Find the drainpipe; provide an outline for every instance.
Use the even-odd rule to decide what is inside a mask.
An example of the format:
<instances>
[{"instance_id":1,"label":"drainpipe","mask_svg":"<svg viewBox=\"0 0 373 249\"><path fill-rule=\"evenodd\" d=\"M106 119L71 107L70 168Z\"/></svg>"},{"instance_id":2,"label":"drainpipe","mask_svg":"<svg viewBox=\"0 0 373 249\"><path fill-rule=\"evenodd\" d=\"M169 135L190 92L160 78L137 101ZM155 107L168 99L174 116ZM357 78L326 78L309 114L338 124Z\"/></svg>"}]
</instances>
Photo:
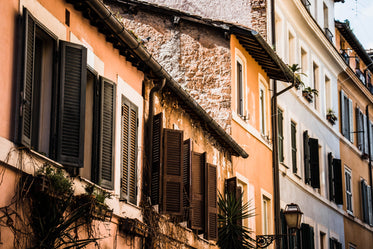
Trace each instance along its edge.
<instances>
[{"instance_id":1,"label":"drainpipe","mask_svg":"<svg viewBox=\"0 0 373 249\"><path fill-rule=\"evenodd\" d=\"M153 143L152 138L153 140L153 127L154 107L154 101L155 93L161 91L165 85L167 79L163 78L161 82L161 83L155 85L151 90L149 94L149 106L148 125L148 137L149 138L144 141L148 141L148 152L147 158L148 158L149 165L149 169L147 173L148 175L148 183L150 183L150 184L146 190L147 192L148 190L147 196L150 196L151 187L151 167L152 163Z\"/></svg>"},{"instance_id":2,"label":"drainpipe","mask_svg":"<svg viewBox=\"0 0 373 249\"><path fill-rule=\"evenodd\" d=\"M366 112L367 120L366 118L367 124L367 128L368 150L368 155L369 157L368 162L369 180L369 184L371 187L371 196L373 197L372 172L372 161L371 156L372 158L371 151L370 130L369 112L369 103L366 107ZM373 198L371 198L372 204L372 209L373 207ZM372 211L373 213L373 210Z\"/></svg>"},{"instance_id":3,"label":"drainpipe","mask_svg":"<svg viewBox=\"0 0 373 249\"><path fill-rule=\"evenodd\" d=\"M275 231L275 235L278 236L281 234L280 213L280 194L279 173L278 150L278 129L277 122L278 124L277 113L277 81L273 79L273 95L271 99L272 135L272 142L273 146L272 151L272 159L273 163L272 167L273 171L274 205L274 211ZM275 18L275 0L271 0L270 5L271 3L271 25L272 41L272 45L276 51L276 47ZM282 244L275 240L275 248L280 249L281 245Z\"/></svg>"}]
</instances>

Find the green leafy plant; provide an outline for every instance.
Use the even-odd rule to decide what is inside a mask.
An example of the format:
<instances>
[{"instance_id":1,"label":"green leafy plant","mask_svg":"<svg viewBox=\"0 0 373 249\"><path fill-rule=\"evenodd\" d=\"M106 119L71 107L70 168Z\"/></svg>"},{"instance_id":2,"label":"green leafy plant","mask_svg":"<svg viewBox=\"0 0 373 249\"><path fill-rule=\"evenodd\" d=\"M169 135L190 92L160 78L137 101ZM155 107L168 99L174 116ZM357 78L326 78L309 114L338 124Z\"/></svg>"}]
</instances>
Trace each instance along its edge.
<instances>
[{"instance_id":1,"label":"green leafy plant","mask_svg":"<svg viewBox=\"0 0 373 249\"><path fill-rule=\"evenodd\" d=\"M301 79L301 75L303 75L308 76L305 73L301 72L301 66L300 68L299 64L291 64L293 65L288 65L289 68L292 72L294 76L294 82L295 88L299 90L300 88L304 88L304 83Z\"/></svg>"},{"instance_id":2,"label":"green leafy plant","mask_svg":"<svg viewBox=\"0 0 373 249\"><path fill-rule=\"evenodd\" d=\"M334 125L336 120L337 120L337 117L334 111L335 110L333 110L329 108L327 111L326 117L329 122Z\"/></svg>"},{"instance_id":3,"label":"green leafy plant","mask_svg":"<svg viewBox=\"0 0 373 249\"><path fill-rule=\"evenodd\" d=\"M238 198L234 195L227 194L223 196L219 191L218 196L218 204L219 210L218 219L219 225L218 230L219 236L217 244L222 249L240 249L255 248L255 239L251 238L252 231L248 228L242 225L242 220L255 216L254 211L250 206L250 202L243 203L242 199L243 195Z\"/></svg>"}]
</instances>

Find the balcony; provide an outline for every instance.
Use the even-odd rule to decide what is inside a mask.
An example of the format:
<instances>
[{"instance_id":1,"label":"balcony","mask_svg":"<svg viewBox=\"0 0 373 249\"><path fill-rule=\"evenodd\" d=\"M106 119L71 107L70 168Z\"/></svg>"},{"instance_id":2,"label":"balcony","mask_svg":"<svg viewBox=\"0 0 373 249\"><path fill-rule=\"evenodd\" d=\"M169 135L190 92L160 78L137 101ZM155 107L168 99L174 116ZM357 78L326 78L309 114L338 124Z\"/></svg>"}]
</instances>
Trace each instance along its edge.
<instances>
[{"instance_id":1,"label":"balcony","mask_svg":"<svg viewBox=\"0 0 373 249\"><path fill-rule=\"evenodd\" d=\"M324 31L326 36L330 42L333 42L333 35L331 31L327 28L324 28Z\"/></svg>"},{"instance_id":2,"label":"balcony","mask_svg":"<svg viewBox=\"0 0 373 249\"><path fill-rule=\"evenodd\" d=\"M366 81L365 76L361 71L360 69L356 68L356 74L360 80L364 85L366 85Z\"/></svg>"},{"instance_id":3,"label":"balcony","mask_svg":"<svg viewBox=\"0 0 373 249\"><path fill-rule=\"evenodd\" d=\"M303 4L309 13L310 13L310 9L311 3L310 4L309 0L301 0Z\"/></svg>"},{"instance_id":4,"label":"balcony","mask_svg":"<svg viewBox=\"0 0 373 249\"><path fill-rule=\"evenodd\" d=\"M341 52L341 54L346 64L349 65L350 62L348 53L346 52L347 51L342 49Z\"/></svg>"}]
</instances>

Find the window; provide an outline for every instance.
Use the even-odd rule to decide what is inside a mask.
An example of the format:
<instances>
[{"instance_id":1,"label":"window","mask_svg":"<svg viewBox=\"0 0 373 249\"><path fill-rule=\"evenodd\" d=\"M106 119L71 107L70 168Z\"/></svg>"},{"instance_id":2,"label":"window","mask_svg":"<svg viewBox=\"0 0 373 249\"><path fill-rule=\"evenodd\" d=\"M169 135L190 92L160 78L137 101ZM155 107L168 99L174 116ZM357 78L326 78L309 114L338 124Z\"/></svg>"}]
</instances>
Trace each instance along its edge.
<instances>
[{"instance_id":1,"label":"window","mask_svg":"<svg viewBox=\"0 0 373 249\"><path fill-rule=\"evenodd\" d=\"M366 115L364 115L362 111L358 106L356 109L356 114L357 134L357 146L359 150L364 154L362 155L368 155L368 149L367 126L367 122Z\"/></svg>"},{"instance_id":2,"label":"window","mask_svg":"<svg viewBox=\"0 0 373 249\"><path fill-rule=\"evenodd\" d=\"M278 108L278 150L279 156L278 154L279 160L279 162L283 162L284 160L284 143L283 126L283 114L282 110Z\"/></svg>"},{"instance_id":3,"label":"window","mask_svg":"<svg viewBox=\"0 0 373 249\"><path fill-rule=\"evenodd\" d=\"M291 122L291 147L292 163L293 173L297 173L297 149L296 132L297 134L296 127L296 122L295 124L292 120Z\"/></svg>"},{"instance_id":4,"label":"window","mask_svg":"<svg viewBox=\"0 0 373 249\"><path fill-rule=\"evenodd\" d=\"M242 194L243 190L241 186L239 186L238 182L237 177L231 177L233 178L226 179L225 182L225 190L226 198L228 198L233 195L237 202L240 201L242 206L242 202L243 198L241 199ZM243 226L243 220L237 220L237 225Z\"/></svg>"},{"instance_id":5,"label":"window","mask_svg":"<svg viewBox=\"0 0 373 249\"><path fill-rule=\"evenodd\" d=\"M266 93L265 88L261 83L259 91L259 97L260 115L260 131L263 136L267 135L266 134Z\"/></svg>"},{"instance_id":6,"label":"window","mask_svg":"<svg viewBox=\"0 0 373 249\"><path fill-rule=\"evenodd\" d=\"M238 115L242 117L246 116L245 115L245 95L244 72L244 65L242 61L238 56L237 59L236 63L236 67L237 93L237 108L236 110Z\"/></svg>"},{"instance_id":7,"label":"window","mask_svg":"<svg viewBox=\"0 0 373 249\"><path fill-rule=\"evenodd\" d=\"M137 158L137 150L138 108L131 102L126 98L122 95L122 101L121 132L121 188L121 199L128 201L128 202L137 205L137 164L136 166Z\"/></svg>"},{"instance_id":8,"label":"window","mask_svg":"<svg viewBox=\"0 0 373 249\"><path fill-rule=\"evenodd\" d=\"M319 67L314 62L313 64L313 69L312 67L313 77L313 88L319 91L320 87L319 82ZM315 109L319 110L320 109L320 105L318 97L318 95L314 93L314 105Z\"/></svg>"},{"instance_id":9,"label":"window","mask_svg":"<svg viewBox=\"0 0 373 249\"><path fill-rule=\"evenodd\" d=\"M330 245L329 248L332 249L342 249L342 244L340 242L339 243L337 239L331 238L329 240Z\"/></svg>"},{"instance_id":10,"label":"window","mask_svg":"<svg viewBox=\"0 0 373 249\"><path fill-rule=\"evenodd\" d=\"M326 249L325 241L326 237L326 234L324 232L320 232L320 249Z\"/></svg>"},{"instance_id":11,"label":"window","mask_svg":"<svg viewBox=\"0 0 373 249\"><path fill-rule=\"evenodd\" d=\"M302 47L301 49L301 63L300 68L301 66L301 73L304 75L301 75L302 81L306 81L307 79L306 74L307 76L307 69L308 71L307 64L308 58L307 53Z\"/></svg>"},{"instance_id":12,"label":"window","mask_svg":"<svg viewBox=\"0 0 373 249\"><path fill-rule=\"evenodd\" d=\"M308 131L304 131L303 136L304 161L305 183L310 185L314 188L320 188L319 159L319 148L318 139L313 138L309 138Z\"/></svg>"},{"instance_id":13,"label":"window","mask_svg":"<svg viewBox=\"0 0 373 249\"><path fill-rule=\"evenodd\" d=\"M326 113L328 113L328 110L333 110L332 107L332 98L331 100L332 94L331 83L330 79L326 76L325 77L325 101Z\"/></svg>"},{"instance_id":14,"label":"window","mask_svg":"<svg viewBox=\"0 0 373 249\"><path fill-rule=\"evenodd\" d=\"M337 204L343 204L342 180L342 178L341 160L333 158L333 157L332 152L328 153L328 166L329 186L329 199Z\"/></svg>"},{"instance_id":15,"label":"window","mask_svg":"<svg viewBox=\"0 0 373 249\"><path fill-rule=\"evenodd\" d=\"M351 142L353 142L353 120L352 122L353 113L352 100L348 98L345 94L343 90L341 90L341 123L342 135L346 138Z\"/></svg>"},{"instance_id":16,"label":"window","mask_svg":"<svg viewBox=\"0 0 373 249\"><path fill-rule=\"evenodd\" d=\"M288 38L289 45L289 49L288 53L289 51L288 57L289 55L288 59L289 65L293 65L295 62L295 51L296 53L295 46L295 39L294 35L290 32L289 31Z\"/></svg>"},{"instance_id":17,"label":"window","mask_svg":"<svg viewBox=\"0 0 373 249\"><path fill-rule=\"evenodd\" d=\"M327 5L326 5L324 1L323 6L323 12L324 24L324 28L327 29L329 28L329 14Z\"/></svg>"},{"instance_id":18,"label":"window","mask_svg":"<svg viewBox=\"0 0 373 249\"><path fill-rule=\"evenodd\" d=\"M371 186L367 185L366 181L363 178L361 181L361 197L362 203L361 201L362 209L362 220L366 223L372 226L373 226L373 222L372 203Z\"/></svg>"},{"instance_id":19,"label":"window","mask_svg":"<svg viewBox=\"0 0 373 249\"><path fill-rule=\"evenodd\" d=\"M114 83L97 75L87 68L87 50L83 46L65 41L60 41L57 49L57 38L41 24L25 9L24 14L25 31L24 58L24 75L22 84L21 119L21 140L22 144L57 161L70 169L82 168L83 173L96 183L100 182L103 187L113 189L114 126L115 88ZM58 82L56 75L60 76Z\"/></svg>"},{"instance_id":20,"label":"window","mask_svg":"<svg viewBox=\"0 0 373 249\"><path fill-rule=\"evenodd\" d=\"M351 213L351 214L353 213L352 202L352 194L351 177L351 171L347 168L345 168L345 179L346 197L346 204L347 212Z\"/></svg>"},{"instance_id":21,"label":"window","mask_svg":"<svg viewBox=\"0 0 373 249\"><path fill-rule=\"evenodd\" d=\"M183 141L183 131L163 128L163 123L162 112L153 117L153 131L152 140L153 142L151 180L151 200L153 205L159 205L159 209L161 213L166 213L175 216L183 217L188 223L188 227L200 233L204 233L206 239L217 240L217 171L216 166L206 162L206 153L198 153L191 150L192 144L190 139Z\"/></svg>"},{"instance_id":22,"label":"window","mask_svg":"<svg viewBox=\"0 0 373 249\"><path fill-rule=\"evenodd\" d=\"M301 229L302 247L300 248L305 249L315 249L315 243L314 228L307 224L303 223L301 225Z\"/></svg>"},{"instance_id":23,"label":"window","mask_svg":"<svg viewBox=\"0 0 373 249\"><path fill-rule=\"evenodd\" d=\"M263 224L263 234L270 234L270 230L271 210L271 202L269 198L263 195L262 198L262 212L263 218L262 216Z\"/></svg>"},{"instance_id":24,"label":"window","mask_svg":"<svg viewBox=\"0 0 373 249\"><path fill-rule=\"evenodd\" d=\"M24 72L21 93L22 98L21 102L20 137L21 143L25 146L35 150L69 167L82 167L84 154L84 125L86 78L86 49L79 45L63 41L59 42L59 53L57 53L57 39L48 31L25 9L24 13L25 33L24 56ZM59 85L57 85L57 70L59 77Z\"/></svg>"}]
</instances>

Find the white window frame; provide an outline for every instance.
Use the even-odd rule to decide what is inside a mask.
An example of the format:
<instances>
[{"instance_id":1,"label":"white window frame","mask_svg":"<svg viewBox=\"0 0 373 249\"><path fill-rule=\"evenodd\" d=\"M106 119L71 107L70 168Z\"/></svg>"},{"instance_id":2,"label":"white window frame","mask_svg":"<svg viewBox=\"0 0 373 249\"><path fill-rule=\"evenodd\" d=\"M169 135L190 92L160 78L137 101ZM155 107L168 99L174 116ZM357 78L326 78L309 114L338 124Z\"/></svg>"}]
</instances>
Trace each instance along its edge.
<instances>
[{"instance_id":1,"label":"white window frame","mask_svg":"<svg viewBox=\"0 0 373 249\"><path fill-rule=\"evenodd\" d=\"M353 212L353 201L352 184L352 171L346 165L344 175L345 183L346 201L346 207L347 213L351 214L352 216ZM349 175L349 183L347 180L347 175ZM349 202L350 200L350 204Z\"/></svg>"},{"instance_id":2,"label":"white window frame","mask_svg":"<svg viewBox=\"0 0 373 249\"><path fill-rule=\"evenodd\" d=\"M247 104L246 85L246 79L247 73L246 75L247 66L247 62L245 57L240 50L236 48L235 53L235 94L234 92L235 100L235 107L234 111L237 115L245 120L247 119L248 111ZM237 63L240 63L242 67L242 76L241 74L242 80L241 84L242 89L242 93L243 97L242 96L243 101L242 106L242 116L238 111L238 100L239 98L238 93L239 87L239 83L237 80L238 73Z\"/></svg>"},{"instance_id":3,"label":"white window frame","mask_svg":"<svg viewBox=\"0 0 373 249\"><path fill-rule=\"evenodd\" d=\"M267 100L267 93L268 85L263 76L259 74L259 109L260 129L259 129L262 136L266 136L267 130L267 124L268 114L267 105L268 107ZM261 94L261 93L263 93L263 97Z\"/></svg>"}]
</instances>

